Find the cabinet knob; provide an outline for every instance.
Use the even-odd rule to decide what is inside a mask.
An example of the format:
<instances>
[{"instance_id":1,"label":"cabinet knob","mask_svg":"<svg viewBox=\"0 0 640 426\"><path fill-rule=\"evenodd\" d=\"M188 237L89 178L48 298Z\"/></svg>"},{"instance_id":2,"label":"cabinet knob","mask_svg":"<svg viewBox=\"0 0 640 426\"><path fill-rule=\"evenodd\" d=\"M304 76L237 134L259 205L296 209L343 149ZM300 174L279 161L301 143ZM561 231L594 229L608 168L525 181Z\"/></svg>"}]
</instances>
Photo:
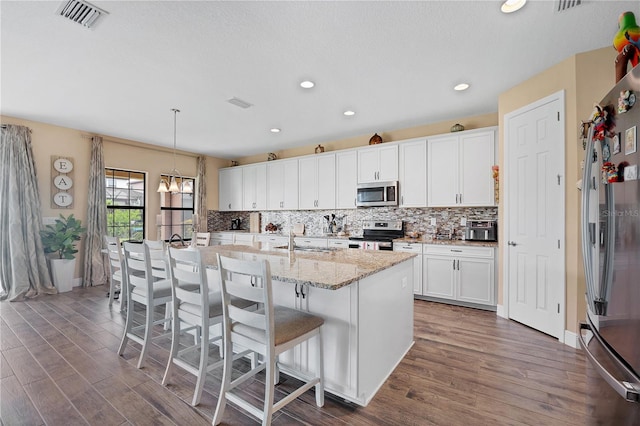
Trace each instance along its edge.
<instances>
[{"instance_id":1,"label":"cabinet knob","mask_svg":"<svg viewBox=\"0 0 640 426\"><path fill-rule=\"evenodd\" d=\"M512 246L516 246L517 244L516 242L512 241L508 241L508 245Z\"/></svg>"}]
</instances>

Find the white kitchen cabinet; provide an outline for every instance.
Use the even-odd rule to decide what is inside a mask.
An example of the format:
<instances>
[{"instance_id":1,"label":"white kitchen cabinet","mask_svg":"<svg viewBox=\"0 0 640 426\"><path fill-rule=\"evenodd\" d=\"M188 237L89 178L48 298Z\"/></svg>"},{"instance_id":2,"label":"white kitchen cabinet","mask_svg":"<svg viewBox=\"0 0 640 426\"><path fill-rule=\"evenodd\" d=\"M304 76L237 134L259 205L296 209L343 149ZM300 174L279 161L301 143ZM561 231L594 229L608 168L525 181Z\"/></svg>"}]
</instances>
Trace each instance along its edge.
<instances>
[{"instance_id":1,"label":"white kitchen cabinet","mask_svg":"<svg viewBox=\"0 0 640 426\"><path fill-rule=\"evenodd\" d=\"M265 210L267 206L267 168L265 162L242 167L243 181L243 211L250 211Z\"/></svg>"},{"instance_id":2,"label":"white kitchen cabinet","mask_svg":"<svg viewBox=\"0 0 640 426\"><path fill-rule=\"evenodd\" d=\"M349 248L349 240L345 238L341 239L328 239L327 246L330 248Z\"/></svg>"},{"instance_id":3,"label":"white kitchen cabinet","mask_svg":"<svg viewBox=\"0 0 640 426\"><path fill-rule=\"evenodd\" d=\"M415 140L405 141L399 144L399 192L400 196L399 203L400 207L426 207L427 203L427 145L426 138L421 138Z\"/></svg>"},{"instance_id":4,"label":"white kitchen cabinet","mask_svg":"<svg viewBox=\"0 0 640 426\"><path fill-rule=\"evenodd\" d=\"M394 251L413 253L417 255L417 256L413 258L413 269L414 273L413 280L413 290L414 294L421 295L423 294L422 284L423 282L422 275L423 277L423 244L419 243L402 242L400 243L394 243L393 248Z\"/></svg>"},{"instance_id":5,"label":"white kitchen cabinet","mask_svg":"<svg viewBox=\"0 0 640 426\"><path fill-rule=\"evenodd\" d=\"M267 194L267 210L298 210L298 159L292 160L284 160L272 161L267 163L267 181L268 185Z\"/></svg>"},{"instance_id":6,"label":"white kitchen cabinet","mask_svg":"<svg viewBox=\"0 0 640 426\"><path fill-rule=\"evenodd\" d=\"M345 209L356 208L356 193L358 180L357 171L357 153L354 149L349 151L339 152L336 153L336 208L341 209Z\"/></svg>"},{"instance_id":7,"label":"white kitchen cabinet","mask_svg":"<svg viewBox=\"0 0 640 426\"><path fill-rule=\"evenodd\" d=\"M423 287L423 295L440 299L448 299L474 305L495 306L495 249L491 247L479 247L436 245L425 245L423 260L423 274L424 278Z\"/></svg>"},{"instance_id":8,"label":"white kitchen cabinet","mask_svg":"<svg viewBox=\"0 0 640 426\"><path fill-rule=\"evenodd\" d=\"M427 138L427 205L431 207L494 206L494 183L492 175L492 167L495 163L496 127L481 129L431 137Z\"/></svg>"},{"instance_id":9,"label":"white kitchen cabinet","mask_svg":"<svg viewBox=\"0 0 640 426\"><path fill-rule=\"evenodd\" d=\"M239 167L235 167L231 168L219 169L219 211L238 211L242 210L243 195L243 169Z\"/></svg>"},{"instance_id":10,"label":"white kitchen cabinet","mask_svg":"<svg viewBox=\"0 0 640 426\"><path fill-rule=\"evenodd\" d=\"M302 237L295 237L294 242L295 246L301 247L324 248L328 248L328 242L326 238Z\"/></svg>"},{"instance_id":11,"label":"white kitchen cabinet","mask_svg":"<svg viewBox=\"0 0 640 426\"><path fill-rule=\"evenodd\" d=\"M299 209L303 210L334 209L335 207L336 176L335 169L335 154L331 153L304 157L299 159Z\"/></svg>"},{"instance_id":12,"label":"white kitchen cabinet","mask_svg":"<svg viewBox=\"0 0 640 426\"><path fill-rule=\"evenodd\" d=\"M210 232L210 245L226 245L233 244L234 238L234 233L230 232Z\"/></svg>"},{"instance_id":13,"label":"white kitchen cabinet","mask_svg":"<svg viewBox=\"0 0 640 426\"><path fill-rule=\"evenodd\" d=\"M382 181L398 181L398 144L386 145L383 144L375 147L363 148L358 150L358 183L364 183Z\"/></svg>"},{"instance_id":14,"label":"white kitchen cabinet","mask_svg":"<svg viewBox=\"0 0 640 426\"><path fill-rule=\"evenodd\" d=\"M256 242L267 243L274 247L281 246L285 247L288 246L288 236L281 235L277 234L260 234L256 236Z\"/></svg>"}]
</instances>

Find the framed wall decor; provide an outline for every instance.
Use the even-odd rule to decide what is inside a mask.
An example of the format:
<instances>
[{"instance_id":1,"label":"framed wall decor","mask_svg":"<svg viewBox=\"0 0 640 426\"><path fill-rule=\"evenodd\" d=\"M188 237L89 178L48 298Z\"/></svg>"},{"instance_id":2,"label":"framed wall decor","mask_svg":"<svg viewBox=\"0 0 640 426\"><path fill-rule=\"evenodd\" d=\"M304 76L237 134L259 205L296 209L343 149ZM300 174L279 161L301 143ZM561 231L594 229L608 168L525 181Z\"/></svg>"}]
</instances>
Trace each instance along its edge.
<instances>
[{"instance_id":1,"label":"framed wall decor","mask_svg":"<svg viewBox=\"0 0 640 426\"><path fill-rule=\"evenodd\" d=\"M74 161L72 157L52 156L51 161L51 209L68 209L73 208L74 196L74 182L73 177L74 165Z\"/></svg>"},{"instance_id":2,"label":"framed wall decor","mask_svg":"<svg viewBox=\"0 0 640 426\"><path fill-rule=\"evenodd\" d=\"M625 131L625 156L636 152L637 147L636 138L636 126L633 126Z\"/></svg>"},{"instance_id":3,"label":"framed wall decor","mask_svg":"<svg viewBox=\"0 0 640 426\"><path fill-rule=\"evenodd\" d=\"M620 133L616 133L612 138L612 154L617 154L621 152L620 137Z\"/></svg>"}]
</instances>

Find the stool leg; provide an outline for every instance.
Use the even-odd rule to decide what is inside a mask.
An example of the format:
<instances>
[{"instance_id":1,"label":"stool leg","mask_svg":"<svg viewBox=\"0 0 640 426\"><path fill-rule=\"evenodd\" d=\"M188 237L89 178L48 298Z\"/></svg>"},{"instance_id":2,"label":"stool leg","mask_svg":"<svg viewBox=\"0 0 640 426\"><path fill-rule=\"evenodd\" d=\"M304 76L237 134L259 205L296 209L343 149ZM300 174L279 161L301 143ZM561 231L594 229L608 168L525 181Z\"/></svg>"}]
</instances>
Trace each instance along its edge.
<instances>
[{"instance_id":1,"label":"stool leg","mask_svg":"<svg viewBox=\"0 0 640 426\"><path fill-rule=\"evenodd\" d=\"M223 373L222 384L215 413L212 422L213 425L217 425L221 423L226 405L226 393L230 387L232 372L233 354L232 343L226 339L224 341L224 347L225 351Z\"/></svg>"},{"instance_id":2,"label":"stool leg","mask_svg":"<svg viewBox=\"0 0 640 426\"><path fill-rule=\"evenodd\" d=\"M162 385L166 386L174 366L173 361L177 356L179 347L180 333L180 322L177 316L177 312L174 310L172 318L173 318L172 333L172 342L169 359L167 365L164 376L162 381Z\"/></svg>"},{"instance_id":3,"label":"stool leg","mask_svg":"<svg viewBox=\"0 0 640 426\"><path fill-rule=\"evenodd\" d=\"M200 339L200 359L198 373L196 385L192 402L192 406L195 406L199 404L201 397L204 383L206 379L206 369L208 364L209 334L209 327L205 326L201 327L197 327L196 331L202 330L202 335Z\"/></svg>"},{"instance_id":4,"label":"stool leg","mask_svg":"<svg viewBox=\"0 0 640 426\"><path fill-rule=\"evenodd\" d=\"M262 426L270 426L273 412L273 405L275 382L275 371L276 357L268 351L266 357L265 361L267 364L265 375L265 396Z\"/></svg>"},{"instance_id":5,"label":"stool leg","mask_svg":"<svg viewBox=\"0 0 640 426\"><path fill-rule=\"evenodd\" d=\"M319 378L319 383L315 385L316 403L318 407L324 407L324 382L323 359L322 341L321 332L320 328L316 336L317 341L316 368L317 374Z\"/></svg>"},{"instance_id":6,"label":"stool leg","mask_svg":"<svg viewBox=\"0 0 640 426\"><path fill-rule=\"evenodd\" d=\"M118 351L118 355L122 355L128 341L128 335L131 331L132 327L134 303L127 303L126 313L125 328L121 342Z\"/></svg>"},{"instance_id":7,"label":"stool leg","mask_svg":"<svg viewBox=\"0 0 640 426\"><path fill-rule=\"evenodd\" d=\"M148 304L146 307L146 323L143 343L138 363L136 368L140 369L144 360L146 357L150 343L152 335L153 319L153 313L154 307L153 300L148 300Z\"/></svg>"}]
</instances>

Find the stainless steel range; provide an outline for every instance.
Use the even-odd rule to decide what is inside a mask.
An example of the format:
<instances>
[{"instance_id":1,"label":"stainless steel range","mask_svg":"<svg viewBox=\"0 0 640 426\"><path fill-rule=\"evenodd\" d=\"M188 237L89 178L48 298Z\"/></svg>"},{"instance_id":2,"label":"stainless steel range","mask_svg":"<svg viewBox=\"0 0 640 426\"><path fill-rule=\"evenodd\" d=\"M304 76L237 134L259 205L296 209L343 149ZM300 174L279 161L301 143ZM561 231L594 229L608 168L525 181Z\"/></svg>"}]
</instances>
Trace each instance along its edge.
<instances>
[{"instance_id":1,"label":"stainless steel range","mask_svg":"<svg viewBox=\"0 0 640 426\"><path fill-rule=\"evenodd\" d=\"M350 237L349 248L357 248L371 250L380 250L393 251L393 239L404 237L403 222L395 220L377 220L373 221L367 221L363 222L363 237Z\"/></svg>"}]
</instances>

